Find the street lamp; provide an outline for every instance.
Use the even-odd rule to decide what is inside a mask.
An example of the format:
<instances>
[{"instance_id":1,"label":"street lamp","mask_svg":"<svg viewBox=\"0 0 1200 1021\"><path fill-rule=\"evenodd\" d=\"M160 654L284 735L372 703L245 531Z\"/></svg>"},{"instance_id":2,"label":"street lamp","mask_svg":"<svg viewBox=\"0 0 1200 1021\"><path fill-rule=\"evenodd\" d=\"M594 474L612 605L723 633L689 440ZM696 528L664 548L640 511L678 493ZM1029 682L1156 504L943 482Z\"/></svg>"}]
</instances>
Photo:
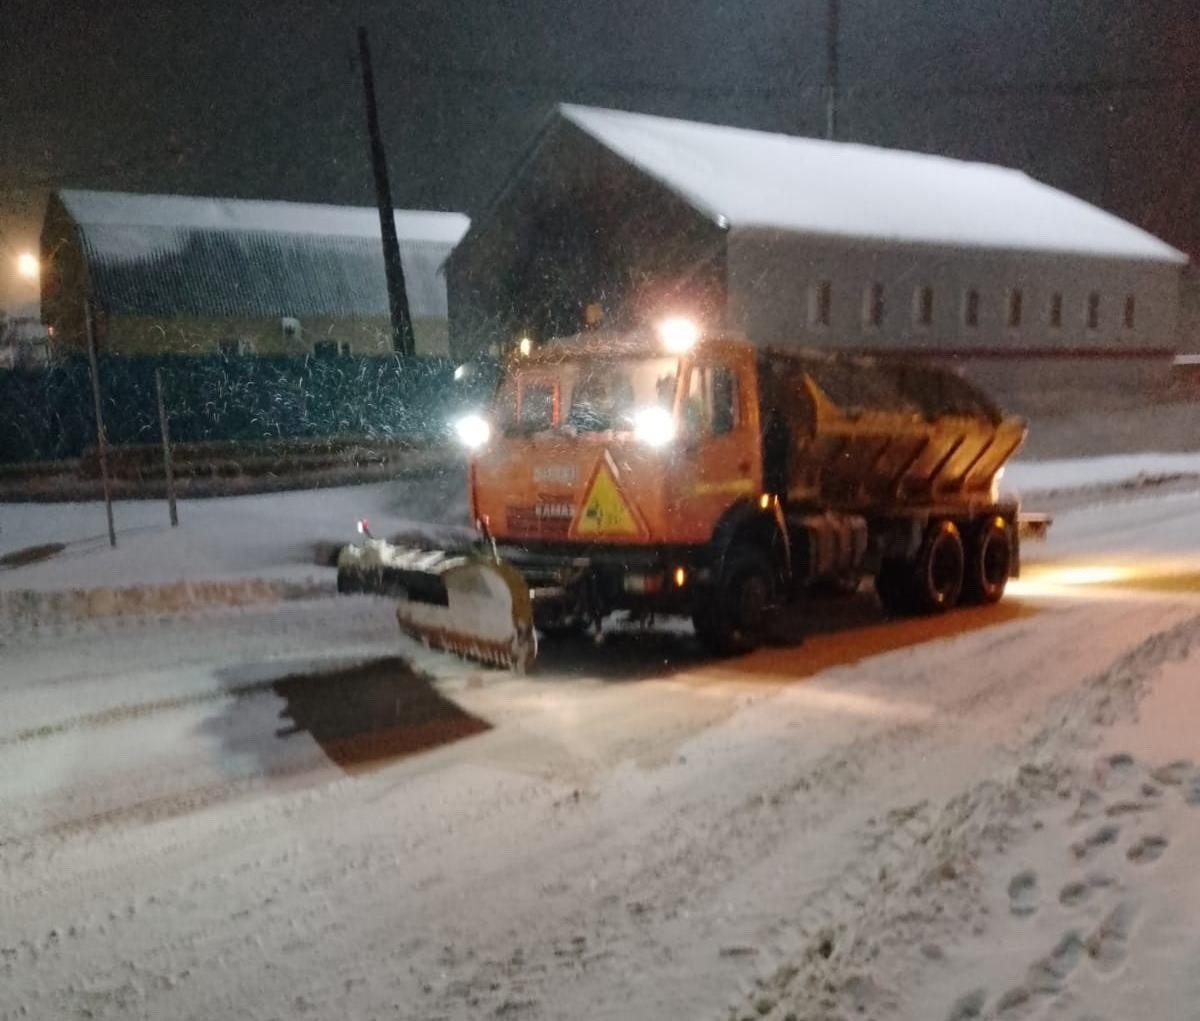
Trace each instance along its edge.
<instances>
[{"instance_id":1,"label":"street lamp","mask_svg":"<svg viewBox=\"0 0 1200 1021\"><path fill-rule=\"evenodd\" d=\"M38 279L40 272L40 266L37 257L33 254L29 252L22 252L17 259L17 271L19 276L27 280L33 281Z\"/></svg>"}]
</instances>

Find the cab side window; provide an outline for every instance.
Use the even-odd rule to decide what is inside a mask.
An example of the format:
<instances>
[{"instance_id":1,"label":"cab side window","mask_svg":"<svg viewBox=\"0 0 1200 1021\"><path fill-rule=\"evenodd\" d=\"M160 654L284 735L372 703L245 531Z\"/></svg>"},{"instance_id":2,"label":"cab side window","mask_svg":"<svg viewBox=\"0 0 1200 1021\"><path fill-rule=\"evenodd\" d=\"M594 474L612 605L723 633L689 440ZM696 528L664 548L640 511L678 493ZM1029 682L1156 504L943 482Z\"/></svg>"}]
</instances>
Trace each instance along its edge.
<instances>
[{"instance_id":1,"label":"cab side window","mask_svg":"<svg viewBox=\"0 0 1200 1021\"><path fill-rule=\"evenodd\" d=\"M739 423L736 374L728 366L692 366L684 409L684 417L688 429L694 436L706 433L713 435L725 435L733 431Z\"/></svg>"},{"instance_id":2,"label":"cab side window","mask_svg":"<svg viewBox=\"0 0 1200 1021\"><path fill-rule=\"evenodd\" d=\"M732 370L725 366L717 366L712 369L712 404L711 429L714 435L723 435L733 431L737 424L737 400L736 377Z\"/></svg>"}]
</instances>

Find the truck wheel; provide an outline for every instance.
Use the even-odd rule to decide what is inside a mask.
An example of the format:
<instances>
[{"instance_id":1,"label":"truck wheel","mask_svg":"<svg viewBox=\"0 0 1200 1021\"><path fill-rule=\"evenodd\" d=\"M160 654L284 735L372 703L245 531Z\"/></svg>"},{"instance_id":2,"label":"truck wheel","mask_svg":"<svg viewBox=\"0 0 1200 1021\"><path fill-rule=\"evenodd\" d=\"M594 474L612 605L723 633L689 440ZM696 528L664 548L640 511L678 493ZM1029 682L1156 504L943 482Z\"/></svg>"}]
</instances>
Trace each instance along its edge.
<instances>
[{"instance_id":1,"label":"truck wheel","mask_svg":"<svg viewBox=\"0 0 1200 1021\"><path fill-rule=\"evenodd\" d=\"M698 638L709 651L722 656L751 651L761 645L766 639L768 612L774 601L775 585L770 562L763 552L753 546L734 546L727 555L725 566L715 592L698 594L699 601L693 611L693 621Z\"/></svg>"},{"instance_id":2,"label":"truck wheel","mask_svg":"<svg viewBox=\"0 0 1200 1021\"><path fill-rule=\"evenodd\" d=\"M996 516L981 522L973 532L966 545L966 568L962 599L964 603L979 604L995 604L1003 596L1012 566L1012 543L1008 527L1003 518Z\"/></svg>"},{"instance_id":3,"label":"truck wheel","mask_svg":"<svg viewBox=\"0 0 1200 1021\"><path fill-rule=\"evenodd\" d=\"M914 564L913 593L916 610L926 613L938 613L952 608L958 603L964 583L965 555L959 530L952 521L942 520L931 524Z\"/></svg>"}]
</instances>

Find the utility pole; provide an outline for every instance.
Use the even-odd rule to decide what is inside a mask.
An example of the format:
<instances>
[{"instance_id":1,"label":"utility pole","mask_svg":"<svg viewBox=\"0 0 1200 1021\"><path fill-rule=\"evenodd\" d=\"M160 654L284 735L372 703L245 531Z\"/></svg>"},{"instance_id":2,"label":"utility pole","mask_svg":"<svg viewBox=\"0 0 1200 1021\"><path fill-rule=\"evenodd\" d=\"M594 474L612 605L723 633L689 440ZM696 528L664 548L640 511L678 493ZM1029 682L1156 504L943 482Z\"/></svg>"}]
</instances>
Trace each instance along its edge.
<instances>
[{"instance_id":1,"label":"utility pole","mask_svg":"<svg viewBox=\"0 0 1200 1021\"><path fill-rule=\"evenodd\" d=\"M364 26L357 29L367 117L367 123L380 223L394 350L405 356L415 355L415 341L409 310L385 155L379 124L374 81L367 31Z\"/></svg>"},{"instance_id":2,"label":"utility pole","mask_svg":"<svg viewBox=\"0 0 1200 1021\"><path fill-rule=\"evenodd\" d=\"M172 527L177 527L179 522L178 516L172 452L169 429L169 423L166 411L162 379L162 371L160 367L155 369L156 401L164 463L164 470L170 523Z\"/></svg>"},{"instance_id":3,"label":"utility pole","mask_svg":"<svg viewBox=\"0 0 1200 1021\"><path fill-rule=\"evenodd\" d=\"M826 138L831 141L837 140L838 130L839 52L839 13L840 0L827 0L827 16L826 37L827 49L826 72Z\"/></svg>"},{"instance_id":4,"label":"utility pole","mask_svg":"<svg viewBox=\"0 0 1200 1021\"><path fill-rule=\"evenodd\" d=\"M106 509L107 524L110 546L115 548L117 544L115 530L107 458L107 440L102 408L102 394L99 373L93 309L90 299L85 299L84 308L90 370L94 402L99 463Z\"/></svg>"}]
</instances>

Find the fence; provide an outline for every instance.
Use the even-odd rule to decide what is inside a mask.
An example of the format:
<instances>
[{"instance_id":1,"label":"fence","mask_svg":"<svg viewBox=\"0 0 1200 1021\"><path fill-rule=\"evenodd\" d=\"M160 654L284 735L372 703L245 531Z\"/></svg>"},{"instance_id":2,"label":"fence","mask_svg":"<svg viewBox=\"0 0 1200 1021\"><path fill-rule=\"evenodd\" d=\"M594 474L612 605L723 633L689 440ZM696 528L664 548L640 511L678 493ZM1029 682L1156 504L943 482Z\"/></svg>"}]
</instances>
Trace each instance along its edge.
<instances>
[{"instance_id":1,"label":"fence","mask_svg":"<svg viewBox=\"0 0 1200 1021\"><path fill-rule=\"evenodd\" d=\"M110 445L154 444L158 437L154 385L155 368L162 368L173 441L184 443L220 441L248 442L284 438L348 437L424 439L440 435L456 410L486 400L495 381L494 365L464 381L455 381L453 362L437 359L406 360L395 357L296 358L283 356L211 356L126 357L107 356L100 359L105 421ZM44 369L0 371L0 464L76 458L96 440L87 359L72 359Z\"/></svg>"}]
</instances>

